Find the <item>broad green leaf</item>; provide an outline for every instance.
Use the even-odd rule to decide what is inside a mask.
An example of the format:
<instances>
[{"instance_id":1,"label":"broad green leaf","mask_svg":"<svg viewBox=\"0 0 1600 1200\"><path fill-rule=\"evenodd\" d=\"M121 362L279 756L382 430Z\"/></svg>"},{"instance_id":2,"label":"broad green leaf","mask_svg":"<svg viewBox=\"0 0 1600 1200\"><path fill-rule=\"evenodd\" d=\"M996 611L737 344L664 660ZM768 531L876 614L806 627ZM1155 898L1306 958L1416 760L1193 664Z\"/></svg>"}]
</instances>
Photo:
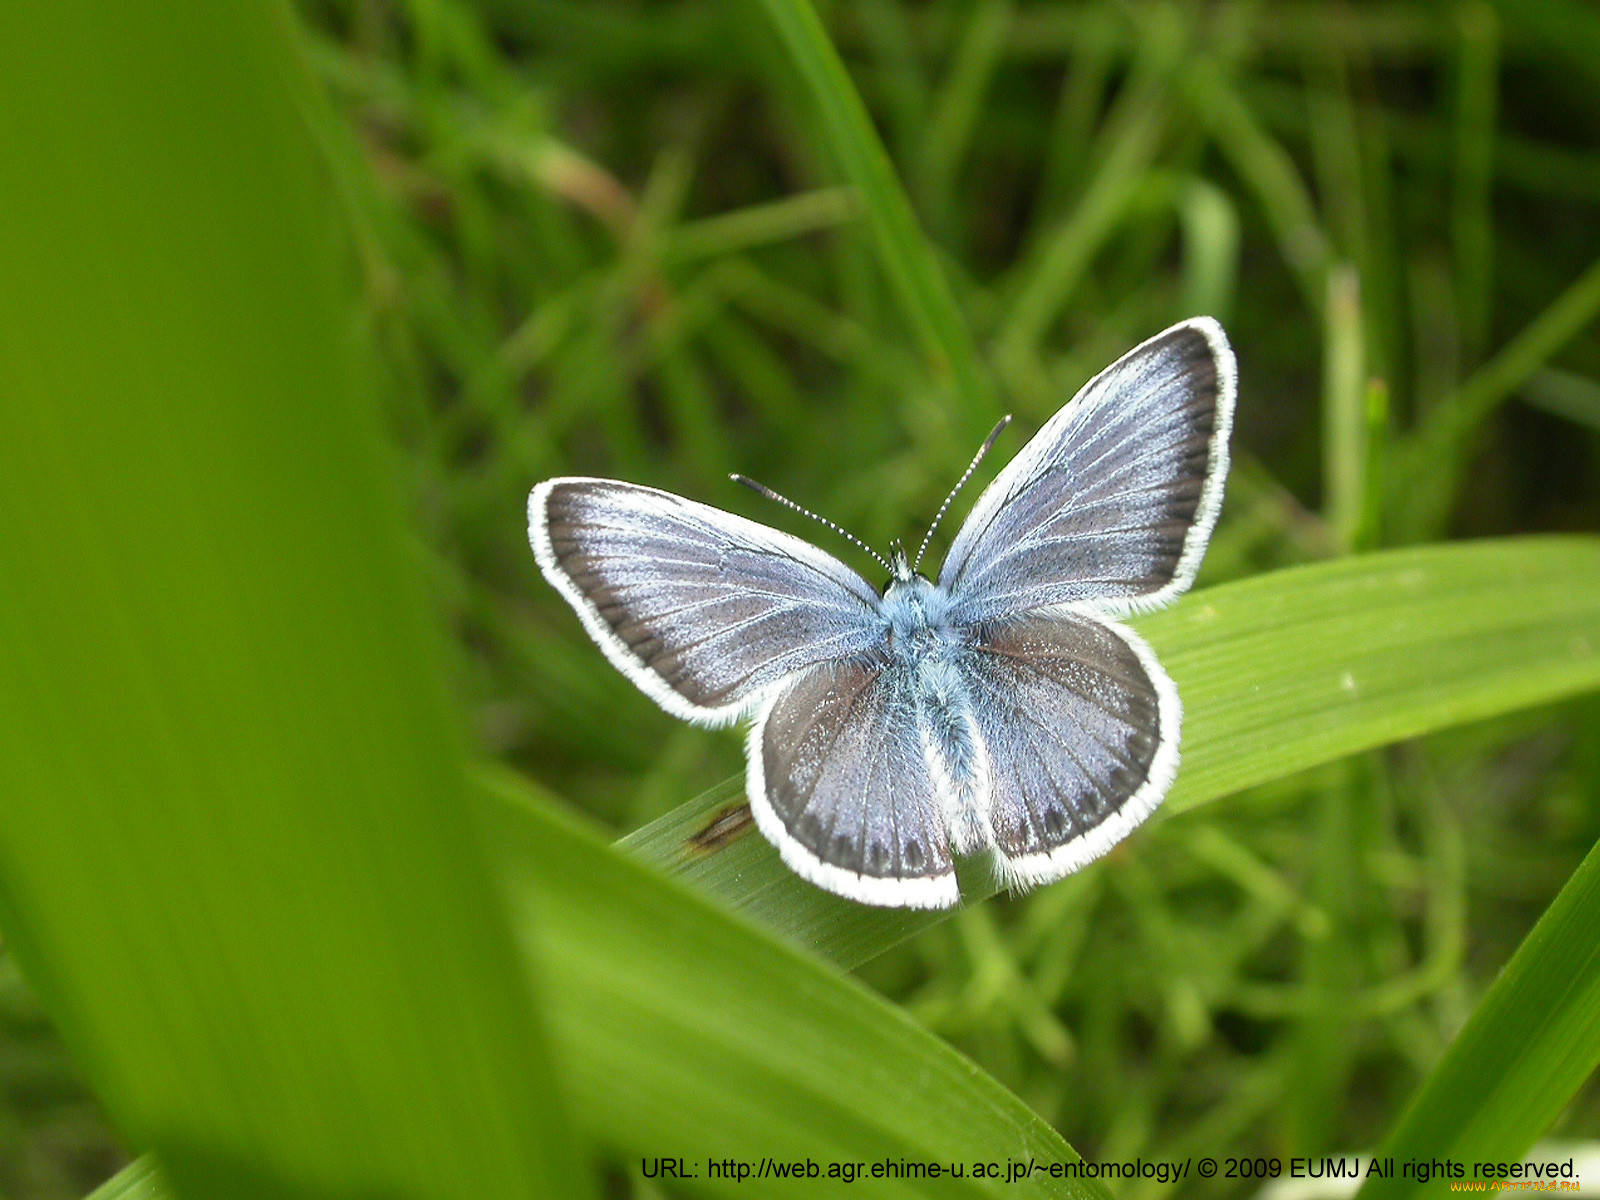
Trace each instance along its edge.
<instances>
[{"instance_id":1,"label":"broad green leaf","mask_svg":"<svg viewBox=\"0 0 1600 1200\"><path fill-rule=\"evenodd\" d=\"M862 1172L847 1193L867 1197L1069 1196L1081 1200L1107 1200L1100 1184L1065 1174L1078 1157L1053 1129L1001 1085L874 992L600 841L503 771L485 776L478 800L488 838L497 849L525 951L535 969L574 1108L591 1139L633 1171L652 1170L659 1156L681 1159L687 1181L673 1186L697 1195L788 1196L829 1187L828 1171L837 1165ZM763 1158L781 1164L815 1164L816 1176L799 1179L713 1176L713 1163L760 1173ZM1032 1178L1006 1182L1009 1163L1036 1163ZM904 1164L939 1164L941 1177L919 1177ZM155 1196L160 1193L109 1190L104 1198ZM902 1174L871 1177L873 1164ZM975 1163L1001 1176L975 1177Z\"/></svg>"},{"instance_id":2,"label":"broad green leaf","mask_svg":"<svg viewBox=\"0 0 1600 1200\"><path fill-rule=\"evenodd\" d=\"M157 1149L179 1196L515 1197L580 1192L585 1161L568 1134L529 982L477 837L436 639L409 553L377 404L353 360L334 209L304 122L306 94L285 8L265 3L64 3L0 8L0 142L0 387L0 526L0 920L7 942L129 1142Z\"/></svg>"},{"instance_id":3,"label":"broad green leaf","mask_svg":"<svg viewBox=\"0 0 1600 1200\"><path fill-rule=\"evenodd\" d=\"M1600 1063L1600 846L1591 851L1512 958L1389 1135L1379 1153L1396 1161L1448 1159L1464 1164L1469 1178L1486 1178L1473 1172L1472 1163L1518 1163ZM1440 1191L1440 1180L1424 1185L1398 1175L1394 1178L1370 1178L1360 1194L1363 1200L1397 1200L1424 1190Z\"/></svg>"},{"instance_id":4,"label":"broad green leaf","mask_svg":"<svg viewBox=\"0 0 1600 1200\"><path fill-rule=\"evenodd\" d=\"M1185 705L1181 768L1175 787L1156 819L1177 814L1220 796L1358 751L1600 686L1600 539L1532 538L1434 546L1380 553L1272 573L1191 594L1172 609L1135 620L1173 677ZM943 914L871 909L824 893L793 875L753 829L708 852L693 840L719 816L737 808L743 790L737 779L682 806L624 840L640 856L684 874L699 886L815 952L847 966L865 961ZM982 865L976 864L961 877L969 903L995 890Z\"/></svg>"}]
</instances>

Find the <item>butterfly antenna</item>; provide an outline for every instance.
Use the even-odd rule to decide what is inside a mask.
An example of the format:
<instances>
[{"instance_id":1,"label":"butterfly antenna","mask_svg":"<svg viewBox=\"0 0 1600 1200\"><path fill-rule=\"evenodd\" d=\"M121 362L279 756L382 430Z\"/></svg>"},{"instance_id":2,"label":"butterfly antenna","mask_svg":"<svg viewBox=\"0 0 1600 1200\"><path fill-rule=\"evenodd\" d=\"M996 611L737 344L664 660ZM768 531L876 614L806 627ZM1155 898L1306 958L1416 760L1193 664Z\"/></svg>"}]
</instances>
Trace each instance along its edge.
<instances>
[{"instance_id":1,"label":"butterfly antenna","mask_svg":"<svg viewBox=\"0 0 1600 1200\"><path fill-rule=\"evenodd\" d=\"M988 436L965 471L959 479L938 510L929 529L922 540L912 568L914 572L919 566L934 533L959 492L969 479L1012 419L1009 413L1001 419Z\"/></svg>"},{"instance_id":2,"label":"butterfly antenna","mask_svg":"<svg viewBox=\"0 0 1600 1200\"><path fill-rule=\"evenodd\" d=\"M740 474L730 474L731 479L768 499L776 502L818 522L842 536L868 554L887 570L892 572L889 562L860 539L832 521L804 507L760 483Z\"/></svg>"}]
</instances>

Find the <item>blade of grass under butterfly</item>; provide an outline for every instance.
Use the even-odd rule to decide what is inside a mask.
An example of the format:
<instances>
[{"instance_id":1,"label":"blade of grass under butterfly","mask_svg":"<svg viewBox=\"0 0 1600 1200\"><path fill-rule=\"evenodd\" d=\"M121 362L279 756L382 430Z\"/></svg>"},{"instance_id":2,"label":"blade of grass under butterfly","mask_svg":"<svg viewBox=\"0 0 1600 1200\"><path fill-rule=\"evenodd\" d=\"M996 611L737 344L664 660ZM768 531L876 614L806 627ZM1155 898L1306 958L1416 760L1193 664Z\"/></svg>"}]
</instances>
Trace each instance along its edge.
<instances>
[{"instance_id":1,"label":"blade of grass under butterfly","mask_svg":"<svg viewBox=\"0 0 1600 1200\"><path fill-rule=\"evenodd\" d=\"M824 1185L831 1162L962 1164L965 1176L858 1178L849 1190L864 1195L1064 1195L1085 1200L1109 1195L1098 1183L1065 1174L1077 1156L1052 1128L1005 1088L880 996L694 891L615 851L506 772L484 776L485 827L502 856L503 878L539 978L577 1117L593 1124L593 1137L628 1157L669 1152L696 1160L736 1153L818 1163ZM753 1178L733 1183L702 1178L695 1190L738 1196L795 1194L789 1181ZM1037 1160L1037 1174L1014 1182L973 1177L972 1164Z\"/></svg>"},{"instance_id":2,"label":"blade of grass under butterfly","mask_svg":"<svg viewBox=\"0 0 1600 1200\"><path fill-rule=\"evenodd\" d=\"M1600 686L1600 539L1532 538L1432 546L1363 556L1284 570L1192 594L1171 609L1135 620L1176 682L1184 703L1183 762L1176 784L1157 818L1357 751ZM736 779L682 806L623 840L634 853L673 871L824 957L848 966L864 961L946 914L868 908L827 894L794 876L754 830L737 828L743 786ZM985 867L975 862L962 873L962 892L970 902L994 892Z\"/></svg>"},{"instance_id":3,"label":"blade of grass under butterfly","mask_svg":"<svg viewBox=\"0 0 1600 1200\"><path fill-rule=\"evenodd\" d=\"M1548 1128L1600 1062L1600 848L1589 854L1520 946L1392 1130L1378 1153L1399 1162L1452 1159L1465 1165L1471 1179L1500 1178L1475 1172L1469 1163L1516 1163ZM1424 1184L1400 1175L1392 1178L1370 1177L1359 1195L1362 1200L1398 1200L1427 1188L1439 1191L1440 1179Z\"/></svg>"}]
</instances>

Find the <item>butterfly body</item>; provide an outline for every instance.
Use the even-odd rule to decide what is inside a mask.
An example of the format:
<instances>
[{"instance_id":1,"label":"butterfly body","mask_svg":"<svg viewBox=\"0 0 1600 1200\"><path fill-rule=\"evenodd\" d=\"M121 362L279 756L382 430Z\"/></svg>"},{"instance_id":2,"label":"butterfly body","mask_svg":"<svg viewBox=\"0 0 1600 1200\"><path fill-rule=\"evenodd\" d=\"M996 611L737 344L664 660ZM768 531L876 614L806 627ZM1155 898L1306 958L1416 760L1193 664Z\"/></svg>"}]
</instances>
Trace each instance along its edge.
<instances>
[{"instance_id":1,"label":"butterfly body","mask_svg":"<svg viewBox=\"0 0 1600 1200\"><path fill-rule=\"evenodd\" d=\"M986 795L968 686L971 635L950 619L950 596L942 586L908 570L903 577L891 578L881 602L886 683L913 710L928 769L938 781L947 832L956 853L970 853L987 843Z\"/></svg>"},{"instance_id":2,"label":"butterfly body","mask_svg":"<svg viewBox=\"0 0 1600 1200\"><path fill-rule=\"evenodd\" d=\"M1155 808L1176 776L1181 708L1176 689L1147 644L1121 618L1168 602L1192 582L1220 505L1235 387L1232 353L1217 323L1198 317L1151 339L1105 370L1056 414L979 498L934 580L920 575L896 545L881 594L840 561L799 539L672 494L611 480L568 478L542 482L529 497L530 539L541 567L612 662L671 713L708 726L750 717L746 783L754 821L791 867L816 885L868 904L942 908L959 900L952 856L989 850L1001 880L1015 887L1049 882L1103 854Z\"/></svg>"}]
</instances>

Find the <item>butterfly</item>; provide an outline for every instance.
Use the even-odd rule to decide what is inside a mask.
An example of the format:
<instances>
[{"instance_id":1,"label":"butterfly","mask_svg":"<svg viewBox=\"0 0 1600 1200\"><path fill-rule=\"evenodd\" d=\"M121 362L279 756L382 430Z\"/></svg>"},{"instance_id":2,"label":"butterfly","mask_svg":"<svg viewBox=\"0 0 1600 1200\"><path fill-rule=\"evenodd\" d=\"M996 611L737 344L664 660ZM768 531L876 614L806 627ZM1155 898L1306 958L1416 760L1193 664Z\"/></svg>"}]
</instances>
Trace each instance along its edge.
<instances>
[{"instance_id":1,"label":"butterfly","mask_svg":"<svg viewBox=\"0 0 1600 1200\"><path fill-rule=\"evenodd\" d=\"M1191 586L1221 507L1237 381L1235 357L1219 324L1195 317L1146 340L1092 379L1053 416L984 490L951 545L935 581L917 573L932 527L912 562L898 543L880 563L890 574L881 592L840 560L797 537L661 490L608 479L568 477L542 481L529 498L530 541L540 568L611 662L670 714L713 727L749 718L746 787L755 823L793 871L828 891L870 905L941 909L959 901L954 856L989 851L1000 882L1018 888L1054 881L1105 853L1152 812L1177 773L1181 706L1177 690L1147 642L1120 620L1167 604ZM1002 421L961 479L964 483L1004 425Z\"/></svg>"}]
</instances>

